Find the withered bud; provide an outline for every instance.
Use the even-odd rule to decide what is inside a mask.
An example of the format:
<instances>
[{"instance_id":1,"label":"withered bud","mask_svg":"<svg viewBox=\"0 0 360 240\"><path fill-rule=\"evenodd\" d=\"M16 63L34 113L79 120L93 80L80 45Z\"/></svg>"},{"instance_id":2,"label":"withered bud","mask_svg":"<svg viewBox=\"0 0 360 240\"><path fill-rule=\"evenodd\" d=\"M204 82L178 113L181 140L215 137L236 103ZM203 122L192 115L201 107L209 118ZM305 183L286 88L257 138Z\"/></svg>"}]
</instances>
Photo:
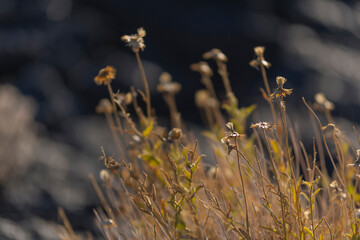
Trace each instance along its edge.
<instances>
[{"instance_id":1,"label":"withered bud","mask_svg":"<svg viewBox=\"0 0 360 240\"><path fill-rule=\"evenodd\" d=\"M195 94L195 102L197 106L201 108L202 107L207 107L208 105L208 101L210 97L210 93L206 90L202 89L203 90L198 90Z\"/></svg>"},{"instance_id":2,"label":"withered bud","mask_svg":"<svg viewBox=\"0 0 360 240\"><path fill-rule=\"evenodd\" d=\"M209 59L213 59L213 60L222 62L226 63L228 60L228 58L226 56L220 49L215 48L203 54L203 58L207 60Z\"/></svg>"},{"instance_id":3,"label":"withered bud","mask_svg":"<svg viewBox=\"0 0 360 240\"><path fill-rule=\"evenodd\" d=\"M279 87L283 87L283 85L288 81L283 77L279 76L276 78L276 82L278 86Z\"/></svg>"},{"instance_id":4,"label":"withered bud","mask_svg":"<svg viewBox=\"0 0 360 240\"><path fill-rule=\"evenodd\" d=\"M119 105L126 106L132 103L133 97L131 92L125 93L121 93L118 91L114 96L114 101Z\"/></svg>"},{"instance_id":5,"label":"withered bud","mask_svg":"<svg viewBox=\"0 0 360 240\"><path fill-rule=\"evenodd\" d=\"M111 102L110 103L109 99L105 98L103 100L102 98L96 107L95 111L100 114L111 114L113 112L113 108Z\"/></svg>"},{"instance_id":6,"label":"withered bud","mask_svg":"<svg viewBox=\"0 0 360 240\"><path fill-rule=\"evenodd\" d=\"M99 175L101 180L104 182L107 182L105 183L109 182L110 178L109 172L107 170L103 169L104 170L101 170Z\"/></svg>"},{"instance_id":7,"label":"withered bud","mask_svg":"<svg viewBox=\"0 0 360 240\"><path fill-rule=\"evenodd\" d=\"M264 55L265 47L261 46L258 46L254 48L255 56L256 54L257 58L249 62L250 66L251 66L259 70L260 65L262 65L266 67L266 68L270 68L271 66L271 64L264 59Z\"/></svg>"},{"instance_id":8,"label":"withered bud","mask_svg":"<svg viewBox=\"0 0 360 240\"><path fill-rule=\"evenodd\" d=\"M331 111L335 109L334 104L326 98L324 94L320 92L315 95L315 103L318 105L315 107L319 108L326 109L324 110Z\"/></svg>"},{"instance_id":9,"label":"withered bud","mask_svg":"<svg viewBox=\"0 0 360 240\"><path fill-rule=\"evenodd\" d=\"M190 67L191 70L198 72L202 75L208 77L209 77L213 76L213 72L207 62L203 61L199 61L201 62L191 64Z\"/></svg>"},{"instance_id":10,"label":"withered bud","mask_svg":"<svg viewBox=\"0 0 360 240\"><path fill-rule=\"evenodd\" d=\"M159 82L162 84L168 83L172 81L172 75L171 77L170 73L166 72L164 72L160 75L159 80Z\"/></svg>"},{"instance_id":11,"label":"withered bud","mask_svg":"<svg viewBox=\"0 0 360 240\"><path fill-rule=\"evenodd\" d=\"M265 47L263 46L258 46L254 48L254 51L257 57L261 59L265 58L264 57L264 55Z\"/></svg>"},{"instance_id":12,"label":"withered bud","mask_svg":"<svg viewBox=\"0 0 360 240\"><path fill-rule=\"evenodd\" d=\"M181 91L181 86L179 83L175 82L172 81L172 78L170 74L166 72L165 72L161 74L159 78L159 84L157 87L158 92L163 93L169 93L176 94Z\"/></svg>"},{"instance_id":13,"label":"withered bud","mask_svg":"<svg viewBox=\"0 0 360 240\"><path fill-rule=\"evenodd\" d=\"M111 83L112 80L115 79L116 73L116 69L112 66L106 66L106 67L101 69L98 74L94 79L95 83L98 85L107 84Z\"/></svg>"},{"instance_id":14,"label":"withered bud","mask_svg":"<svg viewBox=\"0 0 360 240\"><path fill-rule=\"evenodd\" d=\"M173 130L172 128L168 134L168 140L174 141L180 139L182 136L182 130L179 128L173 128Z\"/></svg>"}]
</instances>

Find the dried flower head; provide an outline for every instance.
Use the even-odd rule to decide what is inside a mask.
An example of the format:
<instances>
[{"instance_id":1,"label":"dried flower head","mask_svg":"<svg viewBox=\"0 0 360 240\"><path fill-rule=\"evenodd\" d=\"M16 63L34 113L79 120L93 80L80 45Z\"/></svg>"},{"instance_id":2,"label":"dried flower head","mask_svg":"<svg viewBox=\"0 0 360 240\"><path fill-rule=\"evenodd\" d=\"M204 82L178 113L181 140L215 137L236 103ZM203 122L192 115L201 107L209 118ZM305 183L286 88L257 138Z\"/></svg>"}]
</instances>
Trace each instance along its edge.
<instances>
[{"instance_id":1,"label":"dried flower head","mask_svg":"<svg viewBox=\"0 0 360 240\"><path fill-rule=\"evenodd\" d=\"M292 93L292 89L287 89L283 88L283 86L286 82L287 80L283 77L278 76L276 79L277 84L278 86L275 91L271 94L271 98L274 100L278 100L283 101L283 100L286 96L291 94Z\"/></svg>"},{"instance_id":2,"label":"dried flower head","mask_svg":"<svg viewBox=\"0 0 360 240\"><path fill-rule=\"evenodd\" d=\"M121 93L118 91L114 96L114 102L115 102L119 105L126 106L132 103L133 97L131 92L125 93Z\"/></svg>"},{"instance_id":3,"label":"dried flower head","mask_svg":"<svg viewBox=\"0 0 360 240\"><path fill-rule=\"evenodd\" d=\"M209 77L213 76L213 72L207 62L203 61L199 61L201 62L191 64L190 67L191 70L198 72L202 75L208 77Z\"/></svg>"},{"instance_id":4,"label":"dried flower head","mask_svg":"<svg viewBox=\"0 0 360 240\"><path fill-rule=\"evenodd\" d=\"M100 114L111 114L113 110L113 108L111 102L110 103L109 99L105 98L103 100L102 98L96 107L95 111Z\"/></svg>"},{"instance_id":5,"label":"dried flower head","mask_svg":"<svg viewBox=\"0 0 360 240\"><path fill-rule=\"evenodd\" d=\"M212 59L216 61L224 62L224 63L228 61L227 57L226 56L220 49L215 48L203 54L203 58L207 60L210 59Z\"/></svg>"},{"instance_id":6,"label":"dried flower head","mask_svg":"<svg viewBox=\"0 0 360 240\"><path fill-rule=\"evenodd\" d=\"M135 52L139 52L139 50L143 51L145 48L146 47L143 39L146 35L146 31L142 27L137 29L137 34L127 35L122 36L121 39L121 40L125 42L127 46L129 46Z\"/></svg>"},{"instance_id":7,"label":"dried flower head","mask_svg":"<svg viewBox=\"0 0 360 240\"><path fill-rule=\"evenodd\" d=\"M336 124L331 123L327 124L328 125L322 127L322 131L324 131L328 130L333 133L335 134L335 136L339 137L343 137L343 133L334 125Z\"/></svg>"},{"instance_id":8,"label":"dried flower head","mask_svg":"<svg viewBox=\"0 0 360 240\"><path fill-rule=\"evenodd\" d=\"M314 107L319 110L322 111L331 111L335 108L333 103L326 98L324 94L320 92L315 95L315 100Z\"/></svg>"},{"instance_id":9,"label":"dried flower head","mask_svg":"<svg viewBox=\"0 0 360 240\"><path fill-rule=\"evenodd\" d=\"M330 185L331 188L338 188L339 187L337 181L335 180L331 182Z\"/></svg>"},{"instance_id":10,"label":"dried flower head","mask_svg":"<svg viewBox=\"0 0 360 240\"><path fill-rule=\"evenodd\" d=\"M240 134L234 130L234 126L233 123L229 122L226 125L228 131L225 132L225 137L221 139L221 142L227 145L228 149L228 153L229 153L233 150L236 149L236 140L239 138L244 136L244 134Z\"/></svg>"},{"instance_id":11,"label":"dried flower head","mask_svg":"<svg viewBox=\"0 0 360 240\"><path fill-rule=\"evenodd\" d=\"M172 128L168 134L168 140L173 141L180 139L182 136L182 130L179 128L173 128L173 130Z\"/></svg>"},{"instance_id":12,"label":"dried flower head","mask_svg":"<svg viewBox=\"0 0 360 240\"><path fill-rule=\"evenodd\" d=\"M161 74L159 78L159 84L157 87L158 92L163 93L169 93L176 94L181 91L181 86L179 83L175 82L172 81L172 78L170 74L166 72L165 72Z\"/></svg>"},{"instance_id":13,"label":"dried flower head","mask_svg":"<svg viewBox=\"0 0 360 240\"><path fill-rule=\"evenodd\" d=\"M100 70L98 74L94 79L95 83L98 85L107 84L111 83L111 82L114 78L115 80L116 70L113 66L106 66L106 67Z\"/></svg>"},{"instance_id":14,"label":"dried flower head","mask_svg":"<svg viewBox=\"0 0 360 240\"><path fill-rule=\"evenodd\" d=\"M276 126L275 125L268 122L257 122L259 123L251 124L250 128L256 128L268 130L268 129L272 129Z\"/></svg>"},{"instance_id":15,"label":"dried flower head","mask_svg":"<svg viewBox=\"0 0 360 240\"><path fill-rule=\"evenodd\" d=\"M265 47L261 46L258 46L254 48L254 51L257 58L249 62L250 66L254 67L255 69L259 70L259 67L262 65L267 68L270 68L271 66L271 64L264 59L264 55Z\"/></svg>"}]
</instances>

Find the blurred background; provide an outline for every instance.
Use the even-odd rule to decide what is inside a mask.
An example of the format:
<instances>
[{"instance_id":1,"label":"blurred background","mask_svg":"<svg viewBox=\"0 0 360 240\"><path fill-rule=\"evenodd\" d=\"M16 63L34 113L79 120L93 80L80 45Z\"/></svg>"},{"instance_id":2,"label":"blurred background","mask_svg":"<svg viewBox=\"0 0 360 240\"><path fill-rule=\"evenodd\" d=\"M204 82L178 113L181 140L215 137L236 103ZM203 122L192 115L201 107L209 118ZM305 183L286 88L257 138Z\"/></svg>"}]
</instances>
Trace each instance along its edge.
<instances>
[{"instance_id":1,"label":"blurred background","mask_svg":"<svg viewBox=\"0 0 360 240\"><path fill-rule=\"evenodd\" d=\"M79 231L95 231L92 209L99 204L87 176L89 172L96 175L103 165L99 158L101 145L109 152L114 152L110 134L103 117L96 115L94 109L100 99L107 96L106 87L95 85L93 78L103 66L112 65L117 68L117 76L113 84L114 89L126 92L132 84L142 90L142 83L134 54L120 41L121 35L136 33L137 27L144 27L147 32L145 39L146 49L141 54L152 94L152 103L160 120L167 124L168 112L164 105L161 95L155 91L159 75L164 71L170 72L174 80L182 84L182 90L177 97L180 112L187 123L201 126L201 118L194 104L194 92L202 87L198 73L190 71L189 64L200 61L203 53L213 48L220 48L229 58L228 70L233 88L241 107L256 103L261 110L265 106L259 90L263 85L260 73L249 66L248 62L254 58L253 47L260 45L266 46L265 57L273 66L268 72L271 87L275 88L275 77L279 75L289 79L285 86L294 89L294 93L288 99L288 109L293 112L293 121L301 121L305 109L301 101L302 95L311 102L315 93L322 91L335 105L334 115L349 129L360 120L360 3L356 1L314 0L289 1L270 0L216 1L187 0L177 1L159 0L155 1L137 0L76 0L0 0L0 185L0 239L57 239L50 222L57 222L57 206L63 206L75 229ZM224 90L219 77L215 75L213 79L219 97L223 98ZM265 120L257 110L253 117L254 121Z\"/></svg>"}]
</instances>

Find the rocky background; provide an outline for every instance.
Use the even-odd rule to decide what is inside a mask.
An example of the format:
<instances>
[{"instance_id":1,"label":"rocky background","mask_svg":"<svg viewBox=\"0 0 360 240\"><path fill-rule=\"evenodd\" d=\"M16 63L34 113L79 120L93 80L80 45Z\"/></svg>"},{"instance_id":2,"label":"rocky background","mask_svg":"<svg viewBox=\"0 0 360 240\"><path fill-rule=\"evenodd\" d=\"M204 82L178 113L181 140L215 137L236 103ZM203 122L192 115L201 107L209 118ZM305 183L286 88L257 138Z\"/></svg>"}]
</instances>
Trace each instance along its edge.
<instances>
[{"instance_id":1,"label":"rocky background","mask_svg":"<svg viewBox=\"0 0 360 240\"><path fill-rule=\"evenodd\" d=\"M360 4L356 1L314 0L284 1L278 0L204 1L185 0L179 1L159 0L155 1L137 0L76 0L0 0L0 227L0 239L56 239L53 223L58 223L57 206L63 206L76 230L97 232L92 220L92 210L98 203L87 177L88 173L97 174L103 163L99 160L100 146L104 146L109 152L113 151L110 133L102 116L95 115L94 108L100 99L107 96L106 88L95 85L93 79L99 69L107 65L114 65L118 71L113 87L127 92L132 84L142 89L142 85L134 54L120 41L121 35L134 33L140 25L147 30L146 43L147 47L141 55L152 92L152 102L160 118L167 125L167 109L158 107L163 105L162 97L155 91L159 76L164 70L171 73L175 81L182 83L183 91L178 95L179 109L184 119L190 124L201 124L201 117L197 113L193 97L196 90L202 88L198 75L189 69L189 65L200 60L203 53L215 47L222 49L229 59L228 68L234 91L243 107L255 103L261 107L264 103L260 96L259 88L263 86L260 74L247 64L254 57L253 46L266 45L265 58L274 65L269 71L271 86L275 87L275 76L280 75L288 79L287 88L295 88L287 109L295 109L294 116L301 116L301 95L312 101L315 93L322 91L337 106L333 114L349 129L360 120ZM214 83L220 97L225 94L219 77L214 76ZM260 111L254 114L254 121L263 120Z\"/></svg>"}]
</instances>

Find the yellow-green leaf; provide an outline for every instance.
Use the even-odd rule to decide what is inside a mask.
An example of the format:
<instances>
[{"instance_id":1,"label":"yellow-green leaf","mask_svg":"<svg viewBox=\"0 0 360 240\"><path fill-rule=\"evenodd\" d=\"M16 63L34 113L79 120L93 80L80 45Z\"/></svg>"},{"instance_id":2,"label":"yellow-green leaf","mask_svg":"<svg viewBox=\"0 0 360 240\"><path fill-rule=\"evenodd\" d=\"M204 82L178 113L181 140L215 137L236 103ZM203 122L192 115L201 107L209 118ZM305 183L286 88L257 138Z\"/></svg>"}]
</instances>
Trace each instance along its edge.
<instances>
[{"instance_id":1,"label":"yellow-green leaf","mask_svg":"<svg viewBox=\"0 0 360 240\"><path fill-rule=\"evenodd\" d=\"M310 229L304 226L303 228L305 232L311 236L313 240L315 240L313 233Z\"/></svg>"},{"instance_id":2,"label":"yellow-green leaf","mask_svg":"<svg viewBox=\"0 0 360 240\"><path fill-rule=\"evenodd\" d=\"M151 132L153 128L153 120L151 120L149 124L145 130L144 130L142 134L143 134L143 137L147 137Z\"/></svg>"}]
</instances>

